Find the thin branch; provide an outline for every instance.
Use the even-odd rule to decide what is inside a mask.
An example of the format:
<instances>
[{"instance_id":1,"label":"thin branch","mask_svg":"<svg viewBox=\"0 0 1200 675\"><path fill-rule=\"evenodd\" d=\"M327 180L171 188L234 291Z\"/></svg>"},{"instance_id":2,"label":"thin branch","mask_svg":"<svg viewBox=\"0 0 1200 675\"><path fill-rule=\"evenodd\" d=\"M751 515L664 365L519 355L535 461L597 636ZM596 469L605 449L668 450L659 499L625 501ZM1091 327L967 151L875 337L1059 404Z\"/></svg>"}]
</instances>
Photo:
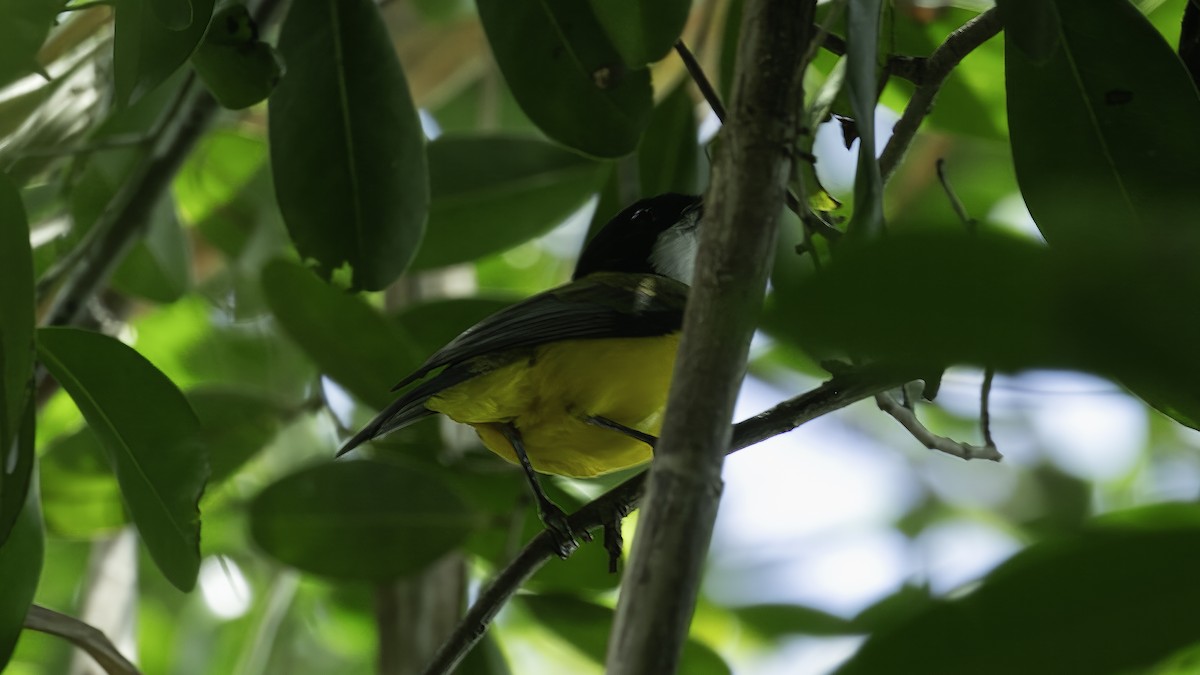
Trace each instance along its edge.
<instances>
[{"instance_id":1,"label":"thin branch","mask_svg":"<svg viewBox=\"0 0 1200 675\"><path fill-rule=\"evenodd\" d=\"M726 111L720 97L692 53L681 39L675 43L675 48L693 81L704 97L720 122L724 124L726 117Z\"/></svg>"},{"instance_id":2,"label":"thin branch","mask_svg":"<svg viewBox=\"0 0 1200 675\"><path fill-rule=\"evenodd\" d=\"M927 448L967 460L976 459L983 459L1000 462L1002 456L993 445L977 446L961 442L932 433L918 419L914 411L895 399L889 392L876 393L875 399L880 409L894 418L919 441Z\"/></svg>"},{"instance_id":3,"label":"thin branch","mask_svg":"<svg viewBox=\"0 0 1200 675\"><path fill-rule=\"evenodd\" d=\"M877 368L864 368L856 371L839 374L823 385L735 425L729 453L735 452L794 429L812 420L899 385L911 379L913 374ZM525 581L550 559L557 557L553 540L545 531L531 540L479 595L450 638L439 650L433 661L425 671L425 675L441 675L451 672L461 659L484 635L492 619ZM584 506L568 518L574 532L594 531L610 521L614 513L628 514L640 503L647 473L642 472Z\"/></svg>"},{"instance_id":4,"label":"thin branch","mask_svg":"<svg viewBox=\"0 0 1200 675\"><path fill-rule=\"evenodd\" d=\"M109 675L140 675L140 671L120 653L104 633L94 627L75 618L35 604L31 606L24 620L24 628L57 636L67 640L90 655Z\"/></svg>"},{"instance_id":5,"label":"thin branch","mask_svg":"<svg viewBox=\"0 0 1200 675\"><path fill-rule=\"evenodd\" d=\"M890 55L884 68L887 75L898 77L918 85L922 84L926 77L926 66L927 58L901 55ZM820 46L829 52L837 56L845 56L847 49L847 43L842 37L827 31L823 27L819 27L817 36L820 41Z\"/></svg>"},{"instance_id":6,"label":"thin branch","mask_svg":"<svg viewBox=\"0 0 1200 675\"><path fill-rule=\"evenodd\" d=\"M981 392L980 396L981 402L980 419L981 431L986 447L996 448L991 432L990 413L990 397L995 371L994 369L989 367L985 371L984 378L981 387Z\"/></svg>"},{"instance_id":7,"label":"thin branch","mask_svg":"<svg viewBox=\"0 0 1200 675\"><path fill-rule=\"evenodd\" d=\"M978 221L970 216L963 203L959 198L951 185L945 172L945 158L939 158L936 163L936 170L939 181L953 210L967 228L969 232L975 232L978 226Z\"/></svg>"},{"instance_id":8,"label":"thin branch","mask_svg":"<svg viewBox=\"0 0 1200 675\"><path fill-rule=\"evenodd\" d=\"M931 110L934 101L947 76L969 53L997 34L1002 29L1002 22L996 9L992 8L976 16L951 34L924 62L921 81L905 109L880 157L880 169L885 184L897 167L912 141L921 123Z\"/></svg>"}]
</instances>

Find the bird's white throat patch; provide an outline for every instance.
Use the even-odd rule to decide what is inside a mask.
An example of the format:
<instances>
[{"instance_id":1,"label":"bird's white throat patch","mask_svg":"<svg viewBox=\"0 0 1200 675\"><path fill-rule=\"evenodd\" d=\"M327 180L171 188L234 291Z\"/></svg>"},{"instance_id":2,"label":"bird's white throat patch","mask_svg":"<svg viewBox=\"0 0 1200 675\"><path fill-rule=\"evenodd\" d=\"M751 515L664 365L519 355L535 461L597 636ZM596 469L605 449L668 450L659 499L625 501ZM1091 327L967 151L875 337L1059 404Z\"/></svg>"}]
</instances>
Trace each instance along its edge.
<instances>
[{"instance_id":1,"label":"bird's white throat patch","mask_svg":"<svg viewBox=\"0 0 1200 675\"><path fill-rule=\"evenodd\" d=\"M698 229L695 222L700 215L695 212L684 215L686 222L682 221L661 233L655 243L650 256L650 262L657 273L677 280L685 284L691 285L693 276L698 245Z\"/></svg>"}]
</instances>

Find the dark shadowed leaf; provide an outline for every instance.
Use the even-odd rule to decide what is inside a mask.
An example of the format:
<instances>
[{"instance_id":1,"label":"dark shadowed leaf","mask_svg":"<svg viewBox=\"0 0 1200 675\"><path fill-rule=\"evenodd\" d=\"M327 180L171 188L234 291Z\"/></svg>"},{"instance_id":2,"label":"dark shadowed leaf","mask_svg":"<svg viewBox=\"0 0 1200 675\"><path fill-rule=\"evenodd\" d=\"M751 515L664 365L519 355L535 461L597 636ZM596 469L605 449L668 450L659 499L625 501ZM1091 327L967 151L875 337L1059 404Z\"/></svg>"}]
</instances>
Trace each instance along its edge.
<instances>
[{"instance_id":1,"label":"dark shadowed leaf","mask_svg":"<svg viewBox=\"0 0 1200 675\"><path fill-rule=\"evenodd\" d=\"M642 196L646 197L669 192L695 194L701 191L701 172L703 163L698 140L695 105L690 95L687 83L682 83L655 108L638 152L638 167Z\"/></svg>"},{"instance_id":2,"label":"dark shadowed leaf","mask_svg":"<svg viewBox=\"0 0 1200 675\"><path fill-rule=\"evenodd\" d=\"M0 547L0 579L5 580L0 586L0 671L7 665L22 631L24 619L37 588L42 566L44 550L44 535L39 505L38 490L34 487L28 491L24 506L7 539ZM29 419L28 439L31 447L33 440L32 415Z\"/></svg>"},{"instance_id":3,"label":"dark shadowed leaf","mask_svg":"<svg viewBox=\"0 0 1200 675\"><path fill-rule=\"evenodd\" d=\"M1055 3L1044 0L998 0L996 4L1004 24L1005 37L1009 44L1021 51L1024 57L1034 63L1043 63L1052 56L1058 43L1061 28Z\"/></svg>"},{"instance_id":4,"label":"dark shadowed leaf","mask_svg":"<svg viewBox=\"0 0 1200 675\"><path fill-rule=\"evenodd\" d=\"M372 406L382 409L391 399L391 387L417 367L424 357L397 325L358 297L325 284L306 268L294 263L278 260L268 264L263 273L263 286L268 305L286 331L324 372L360 399Z\"/></svg>"},{"instance_id":5,"label":"dark shadowed leaf","mask_svg":"<svg viewBox=\"0 0 1200 675\"><path fill-rule=\"evenodd\" d=\"M478 520L452 490L431 474L391 464L363 460L323 464L297 472L267 487L252 503L249 510L251 535L260 547L275 558L308 572L345 580L384 581L417 573L462 542Z\"/></svg>"},{"instance_id":6,"label":"dark shadowed leaf","mask_svg":"<svg viewBox=\"0 0 1200 675\"><path fill-rule=\"evenodd\" d=\"M408 307L396 317L396 321L411 338L422 354L431 354L457 336L463 331L490 315L512 304L513 301L476 297L433 301Z\"/></svg>"},{"instance_id":7,"label":"dark shadowed leaf","mask_svg":"<svg viewBox=\"0 0 1200 675\"><path fill-rule=\"evenodd\" d=\"M597 188L604 165L536 139L498 136L443 136L429 145L429 156L432 200L426 236L412 265L414 269L425 269L474 260L484 255L509 249L549 230L581 206Z\"/></svg>"},{"instance_id":8,"label":"dark shadowed leaf","mask_svg":"<svg viewBox=\"0 0 1200 675\"><path fill-rule=\"evenodd\" d=\"M101 334L66 328L45 328L38 331L38 353L41 361L74 401L105 448L130 513L147 548L169 582L184 591L192 589L199 567L200 519L197 505L208 475L206 451L200 437L200 424L184 397L174 384L138 353L117 340Z\"/></svg>"},{"instance_id":9,"label":"dark shadowed leaf","mask_svg":"<svg viewBox=\"0 0 1200 675\"><path fill-rule=\"evenodd\" d=\"M907 673L1117 673L1136 672L1193 643L1200 632L1200 615L1193 610L1200 601L1200 586L1195 583L1194 572L1200 561L1200 520L1195 515L1196 505L1182 504L1172 507L1192 514L1164 519L1161 507L1154 507L1156 527L1125 523L1098 525L1078 536L1049 540L1025 550L987 576L977 590L958 600L933 604L905 622L875 634L838 674L891 672L901 663Z\"/></svg>"},{"instance_id":10,"label":"dark shadowed leaf","mask_svg":"<svg viewBox=\"0 0 1200 675\"><path fill-rule=\"evenodd\" d=\"M737 608L732 610L738 619L763 636L772 639L795 634L814 636L839 635L851 634L856 632L848 620L805 606L772 604L774 605L756 605Z\"/></svg>"},{"instance_id":11,"label":"dark shadowed leaf","mask_svg":"<svg viewBox=\"0 0 1200 675\"><path fill-rule=\"evenodd\" d=\"M660 60L668 54L681 33L689 13L691 0L590 0L592 9L627 66L638 67Z\"/></svg>"},{"instance_id":12,"label":"dark shadowed leaf","mask_svg":"<svg viewBox=\"0 0 1200 675\"><path fill-rule=\"evenodd\" d=\"M258 28L244 5L236 4L221 9L214 15L211 27L191 59L197 73L214 96L223 107L236 110L242 109L265 100L282 77L283 69L280 59L272 46L258 39Z\"/></svg>"},{"instance_id":13,"label":"dark shadowed leaf","mask_svg":"<svg viewBox=\"0 0 1200 675\"><path fill-rule=\"evenodd\" d=\"M1052 245L1080 246L1096 240L1128 241L1131 237L1170 235L1194 229L1200 220L1200 208L1193 193L1200 180L1200 98L1186 70L1163 38L1133 5L1123 0L1057 0L1053 3L1061 22L1058 44L1051 57L1039 66L1016 48L1006 51L1008 106L1013 157L1022 194L1040 230Z\"/></svg>"},{"instance_id":14,"label":"dark shadowed leaf","mask_svg":"<svg viewBox=\"0 0 1200 675\"><path fill-rule=\"evenodd\" d=\"M216 484L231 476L276 436L290 412L273 399L265 396L229 389L211 387L189 391L186 396L201 423L203 435L208 448L211 471L210 482Z\"/></svg>"},{"instance_id":15,"label":"dark shadowed leaf","mask_svg":"<svg viewBox=\"0 0 1200 675\"><path fill-rule=\"evenodd\" d=\"M192 0L190 20L186 27L174 29L163 23L149 3L142 0L114 0L116 9L113 66L114 87L117 103L122 106L133 103L165 81L185 64L203 37L213 12L214 0Z\"/></svg>"},{"instance_id":16,"label":"dark shadowed leaf","mask_svg":"<svg viewBox=\"0 0 1200 675\"><path fill-rule=\"evenodd\" d=\"M65 4L65 0L0 0L0 16L4 17L0 24L0 88L22 76L33 73L39 66L36 56L52 26L59 9Z\"/></svg>"},{"instance_id":17,"label":"dark shadowed leaf","mask_svg":"<svg viewBox=\"0 0 1200 675\"><path fill-rule=\"evenodd\" d=\"M277 44L288 70L270 97L269 139L276 195L291 237L302 256L316 260L320 274L326 278L346 262L353 268L353 284L357 289L380 290L392 282L411 262L423 235L429 203L429 187L423 133L399 60L375 3L370 0L317 0L292 4Z\"/></svg>"},{"instance_id":18,"label":"dark shadowed leaf","mask_svg":"<svg viewBox=\"0 0 1200 675\"><path fill-rule=\"evenodd\" d=\"M875 111L878 95L877 73L878 45L880 29L881 0L849 0L847 7L847 64L846 87L859 136L858 159L854 193L854 210L847 228L847 234L858 240L872 239L881 232L883 225L882 199L883 189L879 166L876 156Z\"/></svg>"},{"instance_id":19,"label":"dark shadowed leaf","mask_svg":"<svg viewBox=\"0 0 1200 675\"><path fill-rule=\"evenodd\" d=\"M648 69L626 67L586 0L565 0L549 3L533 0L477 0L478 12L496 60L518 103L534 123L551 138L588 155L615 158L635 150L652 108L652 94Z\"/></svg>"},{"instance_id":20,"label":"dark shadowed leaf","mask_svg":"<svg viewBox=\"0 0 1200 675\"><path fill-rule=\"evenodd\" d=\"M458 675L508 675L512 672L492 633L487 633L466 655L454 672Z\"/></svg>"},{"instance_id":21,"label":"dark shadowed leaf","mask_svg":"<svg viewBox=\"0 0 1200 675\"><path fill-rule=\"evenodd\" d=\"M112 534L128 522L121 496L120 487L106 458L104 449L93 432L86 427L73 434L57 439L39 458L42 507L47 529L53 534L68 538L87 539Z\"/></svg>"},{"instance_id":22,"label":"dark shadowed leaf","mask_svg":"<svg viewBox=\"0 0 1200 675\"><path fill-rule=\"evenodd\" d=\"M169 30L178 31L186 29L192 22L192 0L148 0L154 12L154 17Z\"/></svg>"},{"instance_id":23,"label":"dark shadowed leaf","mask_svg":"<svg viewBox=\"0 0 1200 675\"><path fill-rule=\"evenodd\" d=\"M614 616L613 609L568 594L538 594L522 596L523 602L541 624L597 663L605 663L608 639ZM690 675L727 675L732 672L722 658L706 645L690 639L684 645L678 671Z\"/></svg>"},{"instance_id":24,"label":"dark shadowed leaf","mask_svg":"<svg viewBox=\"0 0 1200 675\"><path fill-rule=\"evenodd\" d=\"M25 494L33 464L33 447L17 443L18 433L29 405L34 357L34 287L32 254L24 207L19 194L7 177L0 173L0 545L4 541L25 501Z\"/></svg>"}]
</instances>

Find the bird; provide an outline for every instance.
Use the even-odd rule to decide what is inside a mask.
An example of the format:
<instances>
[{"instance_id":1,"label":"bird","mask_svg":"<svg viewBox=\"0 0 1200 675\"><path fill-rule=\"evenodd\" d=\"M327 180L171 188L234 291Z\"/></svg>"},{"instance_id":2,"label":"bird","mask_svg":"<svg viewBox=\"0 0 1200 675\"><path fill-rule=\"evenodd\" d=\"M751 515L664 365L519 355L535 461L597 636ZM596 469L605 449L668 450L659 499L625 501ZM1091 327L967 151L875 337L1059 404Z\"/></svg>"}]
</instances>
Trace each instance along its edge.
<instances>
[{"instance_id":1,"label":"bird","mask_svg":"<svg viewBox=\"0 0 1200 675\"><path fill-rule=\"evenodd\" d=\"M667 193L639 200L618 213L587 243L578 260L571 281L528 298L490 315L451 340L391 390L406 390L340 448L338 457L366 442L438 413L473 427L485 448L522 467L537 502L539 517L553 535L559 554L565 557L578 545L562 510L549 499L538 481L538 472L585 479L650 461L663 416L698 246L698 224L704 209L701 196Z\"/></svg>"}]
</instances>

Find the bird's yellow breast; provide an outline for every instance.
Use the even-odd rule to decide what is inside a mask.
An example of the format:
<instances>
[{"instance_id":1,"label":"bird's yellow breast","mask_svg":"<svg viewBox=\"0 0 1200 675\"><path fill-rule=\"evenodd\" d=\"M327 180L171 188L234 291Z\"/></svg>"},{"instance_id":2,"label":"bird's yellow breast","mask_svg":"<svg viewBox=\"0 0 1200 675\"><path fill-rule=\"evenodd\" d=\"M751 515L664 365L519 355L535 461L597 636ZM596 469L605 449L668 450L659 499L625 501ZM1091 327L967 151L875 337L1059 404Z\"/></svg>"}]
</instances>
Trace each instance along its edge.
<instances>
[{"instance_id":1,"label":"bird's yellow breast","mask_svg":"<svg viewBox=\"0 0 1200 675\"><path fill-rule=\"evenodd\" d=\"M657 437L660 429L677 348L679 333L664 336L561 341L534 348L527 357L444 390L428 400L425 406L475 428L486 448L515 463L515 452L497 427L499 423L513 423L520 434L533 467L540 472L577 477L590 477L642 463L651 458L650 447L619 432L585 422L587 416L600 416Z\"/></svg>"}]
</instances>

